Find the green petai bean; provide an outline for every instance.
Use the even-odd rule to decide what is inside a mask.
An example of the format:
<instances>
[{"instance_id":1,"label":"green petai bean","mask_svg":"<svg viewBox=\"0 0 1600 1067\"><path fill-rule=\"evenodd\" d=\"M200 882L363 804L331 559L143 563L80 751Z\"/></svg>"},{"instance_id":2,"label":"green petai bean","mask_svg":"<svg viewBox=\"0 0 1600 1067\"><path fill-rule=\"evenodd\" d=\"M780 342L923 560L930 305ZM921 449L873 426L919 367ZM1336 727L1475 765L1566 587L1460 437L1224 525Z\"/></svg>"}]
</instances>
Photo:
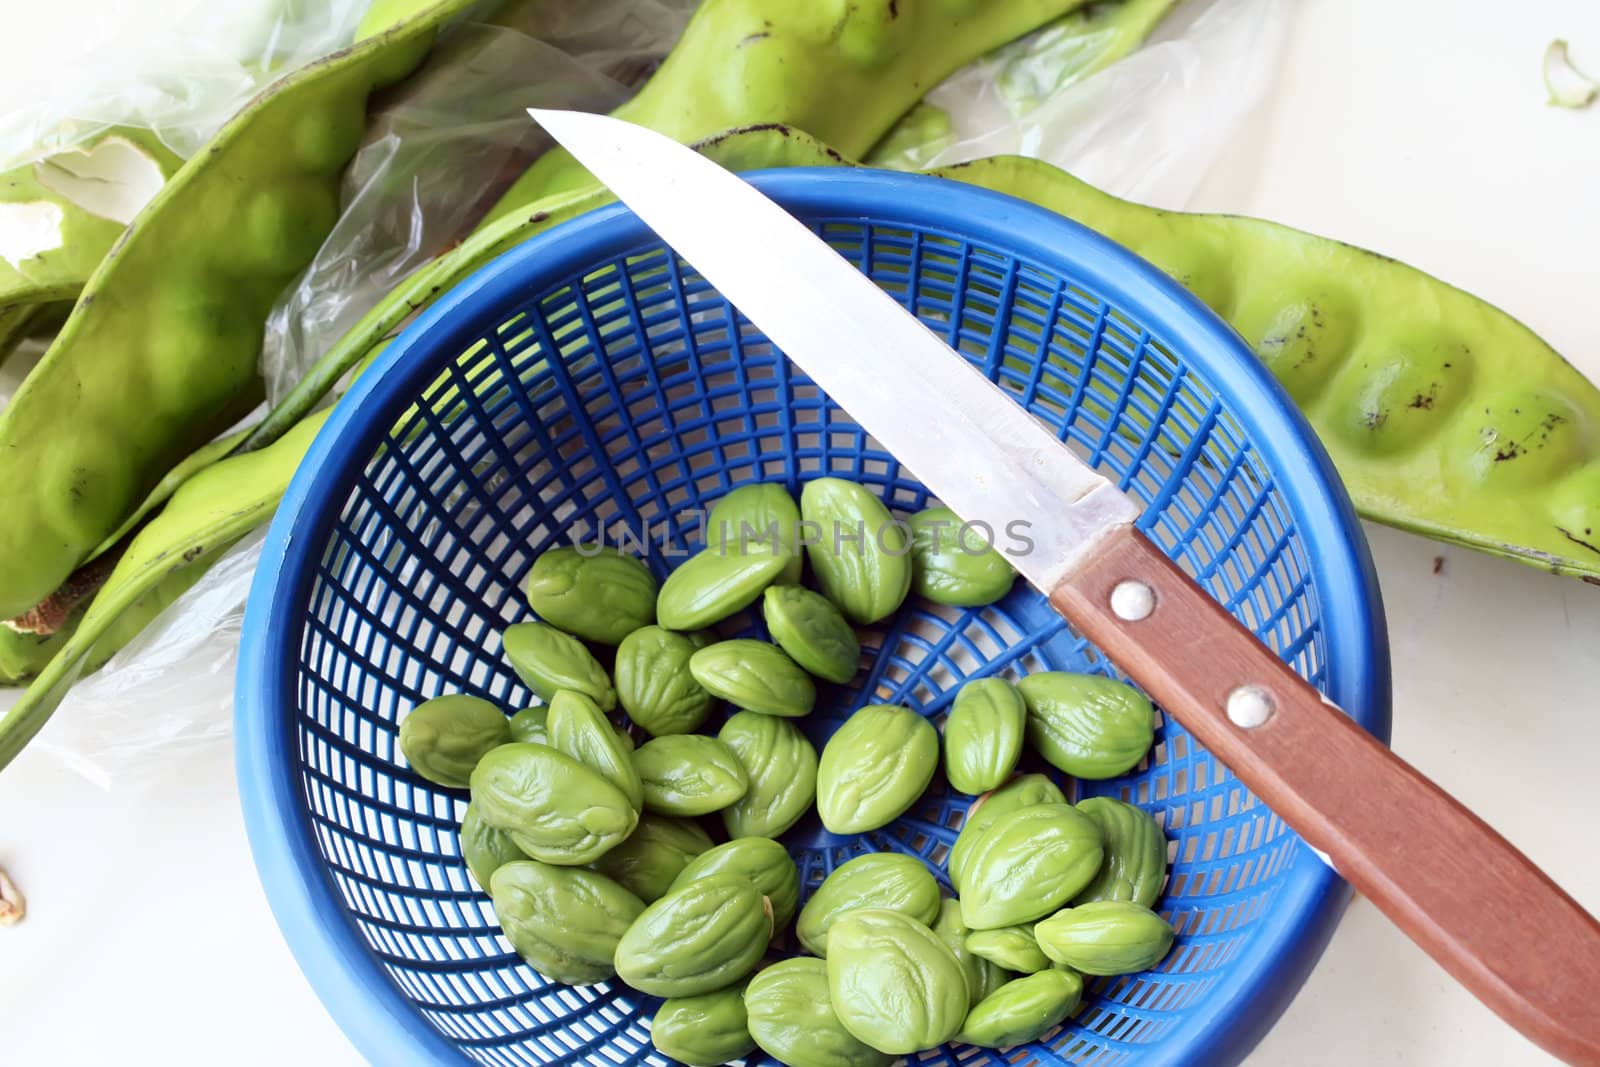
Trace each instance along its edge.
<instances>
[{"instance_id":1,"label":"green petai bean","mask_svg":"<svg viewBox=\"0 0 1600 1067\"><path fill-rule=\"evenodd\" d=\"M502 651L520 680L542 700L550 702L558 691L581 693L595 702L603 713L615 710L617 694L604 668L579 639L542 621L510 625L502 633Z\"/></svg>"},{"instance_id":2,"label":"green petai bean","mask_svg":"<svg viewBox=\"0 0 1600 1067\"><path fill-rule=\"evenodd\" d=\"M0 619L21 615L49 595L114 530L173 466L250 410L262 392L257 367L263 321L280 290L312 257L337 217L339 174L363 135L364 104L371 90L400 78L423 58L440 23L466 0L440 0L423 15L282 78L233 119L151 199L96 270L72 316L0 416L0 482L10 494L0 521Z\"/></svg>"},{"instance_id":3,"label":"green petai bean","mask_svg":"<svg viewBox=\"0 0 1600 1067\"><path fill-rule=\"evenodd\" d=\"M706 518L705 548L726 555L737 555L756 547L786 556L789 562L778 578L780 582L792 584L800 582L804 560L797 545L800 517L798 505L785 487L774 483L756 483L743 486L727 494L711 508Z\"/></svg>"},{"instance_id":4,"label":"green petai bean","mask_svg":"<svg viewBox=\"0 0 1600 1067\"><path fill-rule=\"evenodd\" d=\"M1054 803L1066 803L1065 796L1057 785L1042 774L1029 774L1018 777L1000 788L978 798L966 811L961 829L946 859L946 866L952 885L961 884L973 848L986 830L1005 814L1025 806Z\"/></svg>"},{"instance_id":5,"label":"green petai bean","mask_svg":"<svg viewBox=\"0 0 1600 1067\"><path fill-rule=\"evenodd\" d=\"M665 895L689 863L713 847L710 836L695 822L644 813L631 836L590 865L593 869L615 880L648 904Z\"/></svg>"},{"instance_id":6,"label":"green petai bean","mask_svg":"<svg viewBox=\"0 0 1600 1067\"><path fill-rule=\"evenodd\" d=\"M1124 801L1104 796L1087 798L1076 805L1077 810L1092 819L1100 829L1104 845L1104 854L1100 870L1092 881L1073 898L1074 905L1103 900L1129 901L1152 908L1167 879L1167 842L1161 827L1150 813Z\"/></svg>"},{"instance_id":7,"label":"green petai bean","mask_svg":"<svg viewBox=\"0 0 1600 1067\"><path fill-rule=\"evenodd\" d=\"M513 741L549 744L548 721L549 708L545 706L536 706L519 711L510 717L509 726Z\"/></svg>"},{"instance_id":8,"label":"green petai bean","mask_svg":"<svg viewBox=\"0 0 1600 1067\"><path fill-rule=\"evenodd\" d=\"M705 815L725 808L742 798L749 788L748 775L736 754L725 744L715 738L693 734L660 736L640 746L633 754L633 762L642 781L645 809L662 814L689 817Z\"/></svg>"},{"instance_id":9,"label":"green petai bean","mask_svg":"<svg viewBox=\"0 0 1600 1067\"><path fill-rule=\"evenodd\" d=\"M1000 816L975 842L957 887L960 896L963 918L969 928L977 930L1005 928L1039 920L1065 905L1095 877L1103 857L1103 841L1096 822L1065 803L1024 806Z\"/></svg>"},{"instance_id":10,"label":"green petai bean","mask_svg":"<svg viewBox=\"0 0 1600 1067\"><path fill-rule=\"evenodd\" d=\"M811 810L816 798L818 757L814 747L792 720L751 711L739 711L728 719L716 736L736 754L749 779L749 788L744 796L721 812L729 837L778 837L791 828Z\"/></svg>"},{"instance_id":11,"label":"green petai bean","mask_svg":"<svg viewBox=\"0 0 1600 1067\"><path fill-rule=\"evenodd\" d=\"M1016 572L1001 554L993 548L980 530L968 526L949 508L932 507L913 515L909 521L912 534L913 592L935 602L958 607L977 607L989 605L1003 597L1014 583Z\"/></svg>"},{"instance_id":12,"label":"green petai bean","mask_svg":"<svg viewBox=\"0 0 1600 1067\"><path fill-rule=\"evenodd\" d=\"M600 773L560 751L542 744L517 742L500 745L483 756L473 770L470 781L472 803L484 823L507 834L518 848L535 860L562 866L582 866L593 862L631 836L640 815L627 796Z\"/></svg>"},{"instance_id":13,"label":"green petai bean","mask_svg":"<svg viewBox=\"0 0 1600 1067\"><path fill-rule=\"evenodd\" d=\"M760 971L748 984L745 994L748 1031L761 1049L780 1062L795 1067L888 1067L894 1060L857 1039L841 1023L830 1000L826 963L810 957L796 957L776 962Z\"/></svg>"},{"instance_id":14,"label":"green petai bean","mask_svg":"<svg viewBox=\"0 0 1600 1067\"><path fill-rule=\"evenodd\" d=\"M489 826L480 819L473 805L469 803L463 816L459 832L460 846L463 860L479 886L488 892L494 872L506 864L529 858L515 845L508 834Z\"/></svg>"},{"instance_id":15,"label":"green petai bean","mask_svg":"<svg viewBox=\"0 0 1600 1067\"><path fill-rule=\"evenodd\" d=\"M713 847L689 861L673 882L672 888L676 889L697 880L730 878L747 882L770 902L774 927L780 929L785 928L794 916L800 896L800 876L795 862L782 845L767 838L741 838Z\"/></svg>"},{"instance_id":16,"label":"green petai bean","mask_svg":"<svg viewBox=\"0 0 1600 1067\"><path fill-rule=\"evenodd\" d=\"M934 930L899 912L880 909L861 909L842 916L829 934L827 959L830 999L839 1018L849 1032L871 1047L892 1055L908 1055L944 1044L957 1034L969 1011L968 987L960 962Z\"/></svg>"},{"instance_id":17,"label":"green petai bean","mask_svg":"<svg viewBox=\"0 0 1600 1067\"><path fill-rule=\"evenodd\" d=\"M774 642L797 663L815 676L840 684L848 683L854 676L860 664L860 644L847 620L827 597L797 585L772 585L763 593L763 616Z\"/></svg>"},{"instance_id":18,"label":"green petai bean","mask_svg":"<svg viewBox=\"0 0 1600 1067\"><path fill-rule=\"evenodd\" d=\"M1083 990L1083 980L1073 971L1050 968L1006 983L973 1008L956 1038L957 1042L993 1049L1009 1048L1039 1040L1068 1017L1079 1005Z\"/></svg>"},{"instance_id":19,"label":"green petai bean","mask_svg":"<svg viewBox=\"0 0 1600 1067\"><path fill-rule=\"evenodd\" d=\"M692 997L669 998L661 1004L650 1024L652 1043L658 1052L690 1067L714 1067L746 1056L755 1050L756 1045L747 1028L747 1014L744 1002L745 985L735 985L725 989Z\"/></svg>"},{"instance_id":20,"label":"green petai bean","mask_svg":"<svg viewBox=\"0 0 1600 1067\"><path fill-rule=\"evenodd\" d=\"M785 571L788 557L754 548L741 554L726 554L720 549L703 549L674 570L662 584L656 607L661 625L677 630L698 630L737 613L757 599L765 588Z\"/></svg>"},{"instance_id":21,"label":"green petai bean","mask_svg":"<svg viewBox=\"0 0 1600 1067\"><path fill-rule=\"evenodd\" d=\"M972 951L968 946L970 932L963 921L959 900L947 898L942 901L940 912L932 928L961 965L967 985L969 1006L975 1005L1005 981L1003 971L990 960Z\"/></svg>"},{"instance_id":22,"label":"green petai bean","mask_svg":"<svg viewBox=\"0 0 1600 1067\"><path fill-rule=\"evenodd\" d=\"M969 934L965 944L969 951L1007 971L1023 974L1032 974L1050 967L1052 963L1040 948L1030 925L975 931Z\"/></svg>"},{"instance_id":23,"label":"green petai bean","mask_svg":"<svg viewBox=\"0 0 1600 1067\"><path fill-rule=\"evenodd\" d=\"M823 824L832 834L862 833L886 826L905 812L922 797L939 765L938 731L924 717L905 707L873 704L854 712L826 743L819 759L817 783L817 807Z\"/></svg>"},{"instance_id":24,"label":"green petai bean","mask_svg":"<svg viewBox=\"0 0 1600 1067\"><path fill-rule=\"evenodd\" d=\"M593 700L581 693L563 690L555 693L549 705L547 728L549 746L572 757L599 774L623 793L637 811L643 807L643 786L633 763L633 746L624 733L620 734Z\"/></svg>"},{"instance_id":25,"label":"green petai bean","mask_svg":"<svg viewBox=\"0 0 1600 1067\"><path fill-rule=\"evenodd\" d=\"M218 457L211 450L170 490L183 498L178 508L169 503L151 524L158 529L134 543L150 555L113 573L116 585L103 588L92 617L94 637L72 642L64 629L44 644L9 630L0 635L0 670L11 663L15 681L39 674L41 679L0 724L0 767L15 755L54 709L79 675L95 668L157 616L235 540L270 519L275 504L326 415L313 410L334 382L382 347L416 308L498 253L539 232L613 199L603 191L553 204L481 233L412 275L331 348L288 397L254 428L231 456ZM741 170L764 165L800 165L830 158L818 145L792 130L767 128L715 139L704 151L728 166ZM217 499L239 505L232 512L202 507L206 493L221 491ZM45 667L56 648L64 652L71 665L47 673ZM250 454L269 451L267 459L248 461Z\"/></svg>"},{"instance_id":26,"label":"green petai bean","mask_svg":"<svg viewBox=\"0 0 1600 1067\"><path fill-rule=\"evenodd\" d=\"M777 646L753 639L734 639L713 644L694 652L688 664L694 679L709 693L742 709L780 717L795 718L809 714L816 700L815 685L807 673Z\"/></svg>"},{"instance_id":27,"label":"green petai bean","mask_svg":"<svg viewBox=\"0 0 1600 1067\"><path fill-rule=\"evenodd\" d=\"M508 941L526 962L550 980L571 985L586 985L604 980L614 975L613 958L624 935L644 910L644 903L609 878L589 870L554 866L531 859L502 864L491 877L489 887L498 919Z\"/></svg>"},{"instance_id":28,"label":"green petai bean","mask_svg":"<svg viewBox=\"0 0 1600 1067\"><path fill-rule=\"evenodd\" d=\"M547 623L581 639L614 646L634 631L654 623L657 582L644 563L613 548L602 546L565 546L544 551L531 568L524 584L529 606Z\"/></svg>"},{"instance_id":29,"label":"green petai bean","mask_svg":"<svg viewBox=\"0 0 1600 1067\"><path fill-rule=\"evenodd\" d=\"M843 479L826 476L807 483L801 493L801 514L815 535L805 547L821 591L849 620L863 625L878 622L897 611L910 591L912 576L908 525L895 519L880 498L865 486Z\"/></svg>"},{"instance_id":30,"label":"green petai bean","mask_svg":"<svg viewBox=\"0 0 1600 1067\"><path fill-rule=\"evenodd\" d=\"M614 673L618 700L632 721L653 736L687 733L697 729L709 714L714 700L694 678L689 666L690 659L700 646L696 638L657 626L645 626L626 636L616 650Z\"/></svg>"},{"instance_id":31,"label":"green petai bean","mask_svg":"<svg viewBox=\"0 0 1600 1067\"><path fill-rule=\"evenodd\" d=\"M398 732L398 745L411 769L429 781L447 788L465 788L478 761L492 749L511 740L508 718L493 703L465 694L450 694L433 698L417 705L401 720Z\"/></svg>"},{"instance_id":32,"label":"green petai bean","mask_svg":"<svg viewBox=\"0 0 1600 1067\"><path fill-rule=\"evenodd\" d=\"M1012 684L1002 678L982 678L965 683L958 691L944 728L944 752L947 777L952 787L961 792L977 795L997 788L1011 776L1021 756L1028 712L1021 695Z\"/></svg>"},{"instance_id":33,"label":"green petai bean","mask_svg":"<svg viewBox=\"0 0 1600 1067\"><path fill-rule=\"evenodd\" d=\"M930 926L937 921L942 905L940 889L933 876L919 858L901 853L884 852L859 855L836 868L811 895L800 912L796 928L796 936L806 950L820 957L827 956L830 932L839 919L854 911L865 908L898 911L924 925Z\"/></svg>"},{"instance_id":34,"label":"green petai bean","mask_svg":"<svg viewBox=\"0 0 1600 1067\"><path fill-rule=\"evenodd\" d=\"M1103 676L1060 671L1030 673L1016 685L1027 706L1027 733L1030 744L1052 765L1077 778L1098 780L1115 777L1131 770L1145 758L1153 743L1155 713L1150 699L1127 683Z\"/></svg>"},{"instance_id":35,"label":"green petai bean","mask_svg":"<svg viewBox=\"0 0 1600 1067\"><path fill-rule=\"evenodd\" d=\"M645 908L623 936L616 949L615 964L618 975L633 988L658 997L689 997L715 992L741 980L753 970L768 947L774 930L770 903L750 882L728 876L688 880Z\"/></svg>"},{"instance_id":36,"label":"green petai bean","mask_svg":"<svg viewBox=\"0 0 1600 1067\"><path fill-rule=\"evenodd\" d=\"M1127 901L1097 901L1065 909L1036 925L1034 931L1040 947L1053 961L1089 975L1112 976L1133 973L1151 968L1167 955L1175 938L1175 930L1166 920L1146 907Z\"/></svg>"}]
</instances>

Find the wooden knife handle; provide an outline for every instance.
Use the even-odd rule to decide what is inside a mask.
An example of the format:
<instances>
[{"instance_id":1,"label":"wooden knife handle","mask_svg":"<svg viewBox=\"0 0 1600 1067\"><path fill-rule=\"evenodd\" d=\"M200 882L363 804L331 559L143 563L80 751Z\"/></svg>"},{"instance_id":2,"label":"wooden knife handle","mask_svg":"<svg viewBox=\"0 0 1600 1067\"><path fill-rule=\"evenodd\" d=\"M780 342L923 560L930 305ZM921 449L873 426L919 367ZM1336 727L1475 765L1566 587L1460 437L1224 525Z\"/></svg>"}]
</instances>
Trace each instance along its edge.
<instances>
[{"instance_id":1,"label":"wooden knife handle","mask_svg":"<svg viewBox=\"0 0 1600 1067\"><path fill-rule=\"evenodd\" d=\"M1539 1046L1574 1065L1600 1065L1600 923L1498 833L1324 700L1145 537L1124 527L1050 593L1051 604L1135 680L1310 845L1328 855L1338 871L1473 994ZM1113 607L1113 590L1131 580L1155 594L1148 616L1137 584L1124 586Z\"/></svg>"}]
</instances>

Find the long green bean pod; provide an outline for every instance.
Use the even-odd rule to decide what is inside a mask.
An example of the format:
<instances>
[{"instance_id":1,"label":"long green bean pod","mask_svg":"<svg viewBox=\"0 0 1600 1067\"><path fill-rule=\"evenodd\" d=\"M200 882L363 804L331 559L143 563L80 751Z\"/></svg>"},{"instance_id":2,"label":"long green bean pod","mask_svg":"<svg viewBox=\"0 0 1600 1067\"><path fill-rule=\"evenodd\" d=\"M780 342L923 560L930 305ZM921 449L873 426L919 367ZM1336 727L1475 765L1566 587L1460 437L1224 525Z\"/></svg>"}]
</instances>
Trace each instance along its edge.
<instances>
[{"instance_id":1,"label":"long green bean pod","mask_svg":"<svg viewBox=\"0 0 1600 1067\"><path fill-rule=\"evenodd\" d=\"M774 123L804 130L852 157L864 156L935 84L974 59L1084 5L1083 0L764 0L703 0L675 47L649 82L614 114L690 144L735 127ZM597 182L562 149L542 155L508 191L484 221L489 224L551 195L596 187Z\"/></svg>"},{"instance_id":2,"label":"long green bean pod","mask_svg":"<svg viewBox=\"0 0 1600 1067\"><path fill-rule=\"evenodd\" d=\"M191 586L225 550L270 518L326 416L319 413L302 422L270 448L221 460L196 474L174 493L157 517L138 532L73 631L13 707L0 720L0 769L7 765L45 723L79 676L98 667Z\"/></svg>"},{"instance_id":3,"label":"long green bean pod","mask_svg":"<svg viewBox=\"0 0 1600 1067\"><path fill-rule=\"evenodd\" d=\"M174 465L247 412L261 394L257 363L265 317L281 288L311 259L337 217L339 174L362 138L368 93L403 76L422 59L439 24L467 0L439 0L416 17L279 80L232 120L166 183L95 270L60 334L0 416L0 482L8 496L0 517L0 619L22 615L50 594L118 527Z\"/></svg>"}]
</instances>

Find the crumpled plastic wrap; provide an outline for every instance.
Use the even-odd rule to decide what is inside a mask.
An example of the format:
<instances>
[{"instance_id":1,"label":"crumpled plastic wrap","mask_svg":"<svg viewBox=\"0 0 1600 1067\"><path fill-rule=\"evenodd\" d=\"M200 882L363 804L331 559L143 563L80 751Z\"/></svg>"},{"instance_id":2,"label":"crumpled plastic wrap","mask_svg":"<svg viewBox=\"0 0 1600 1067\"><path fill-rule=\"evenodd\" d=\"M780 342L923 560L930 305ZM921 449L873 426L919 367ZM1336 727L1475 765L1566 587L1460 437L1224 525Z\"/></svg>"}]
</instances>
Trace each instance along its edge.
<instances>
[{"instance_id":1,"label":"crumpled plastic wrap","mask_svg":"<svg viewBox=\"0 0 1600 1067\"><path fill-rule=\"evenodd\" d=\"M521 109L545 104L608 110L648 74L693 7L691 0L546 0L527 22L462 27L445 45L449 59L395 90L346 181L344 214L313 265L285 294L271 318L262 364L272 395L278 395L404 274L458 238L541 146ZM1050 91L1048 42L1037 35L960 71L927 98L950 116L948 135L920 149L928 166L1005 153L1032 155L1064 167L1112 193L1181 209L1247 114L1262 102L1271 83L1289 13L1289 0L1186 0L1141 49L1084 79ZM103 787L121 786L163 772L186 753L226 759L238 631L262 536L243 540L135 642L74 688L37 742Z\"/></svg>"},{"instance_id":2,"label":"crumpled plastic wrap","mask_svg":"<svg viewBox=\"0 0 1600 1067\"><path fill-rule=\"evenodd\" d=\"M342 216L314 261L278 303L268 323L262 362L270 403L279 400L318 357L405 276L464 236L549 141L525 115L529 105L611 111L641 84L680 33L694 7L693 0L523 0L498 12L493 23L458 27L423 71L387 95L376 123L345 177Z\"/></svg>"},{"instance_id":3,"label":"crumpled plastic wrap","mask_svg":"<svg viewBox=\"0 0 1600 1067\"><path fill-rule=\"evenodd\" d=\"M1173 209L1182 209L1242 119L1262 101L1275 73L1290 10L1289 0L1192 0L1178 4L1140 49L1093 75L1054 91L1046 91L1062 61L1047 31L1015 43L946 80L925 97L925 104L942 109L950 119L950 132L913 154L917 167L936 167L994 155L1013 154L1041 158L1114 195Z\"/></svg>"},{"instance_id":4,"label":"crumpled plastic wrap","mask_svg":"<svg viewBox=\"0 0 1600 1067\"><path fill-rule=\"evenodd\" d=\"M153 129L165 145L187 159L256 92L286 72L349 44L368 0L162 0L158 27L147 27L141 38L150 44L136 51L116 47L116 28L108 28L107 46L71 66L70 76L53 81L48 92L0 116L0 170L87 141L111 125ZM130 3L118 17L150 19L151 9Z\"/></svg>"}]
</instances>

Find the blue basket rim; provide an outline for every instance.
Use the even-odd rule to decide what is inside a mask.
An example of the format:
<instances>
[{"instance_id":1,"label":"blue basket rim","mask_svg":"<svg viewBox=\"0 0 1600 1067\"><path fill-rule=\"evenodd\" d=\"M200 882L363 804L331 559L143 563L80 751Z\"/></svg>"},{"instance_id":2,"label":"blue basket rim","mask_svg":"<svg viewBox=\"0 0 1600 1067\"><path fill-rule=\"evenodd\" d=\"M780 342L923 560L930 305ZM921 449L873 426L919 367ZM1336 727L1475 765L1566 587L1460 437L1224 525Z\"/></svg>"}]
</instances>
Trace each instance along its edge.
<instances>
[{"instance_id":1,"label":"blue basket rim","mask_svg":"<svg viewBox=\"0 0 1600 1067\"><path fill-rule=\"evenodd\" d=\"M430 383L429 355L458 350L478 337L474 314L658 239L627 207L612 203L554 227L499 255L442 296L393 341L330 414L292 480L268 532L243 621L235 695L236 765L248 840L271 909L295 957L329 1014L371 1062L474 1062L429 1025L375 957L346 911L303 812L293 732L278 709L294 706L289 672L268 667L296 661L300 610L325 538L345 500L353 472L390 428L377 414L409 400ZM744 176L798 216L939 228L1072 276L1162 338L1184 340L1181 358L1228 398L1247 437L1283 476L1276 483L1297 525L1315 538L1319 551L1307 561L1319 587L1347 592L1320 605L1331 651L1327 668L1329 695L1368 730L1387 743L1390 729L1390 660L1379 589L1361 526L1332 462L1302 415L1231 327L1161 270L1077 222L1008 195L936 177L862 169L811 167L752 172ZM1272 909L1200 1008L1186 1009L1180 1029L1192 1033L1144 1063L1226 1063L1241 1059L1276 1020L1321 954L1349 897L1348 886L1321 863L1295 862Z\"/></svg>"}]
</instances>

